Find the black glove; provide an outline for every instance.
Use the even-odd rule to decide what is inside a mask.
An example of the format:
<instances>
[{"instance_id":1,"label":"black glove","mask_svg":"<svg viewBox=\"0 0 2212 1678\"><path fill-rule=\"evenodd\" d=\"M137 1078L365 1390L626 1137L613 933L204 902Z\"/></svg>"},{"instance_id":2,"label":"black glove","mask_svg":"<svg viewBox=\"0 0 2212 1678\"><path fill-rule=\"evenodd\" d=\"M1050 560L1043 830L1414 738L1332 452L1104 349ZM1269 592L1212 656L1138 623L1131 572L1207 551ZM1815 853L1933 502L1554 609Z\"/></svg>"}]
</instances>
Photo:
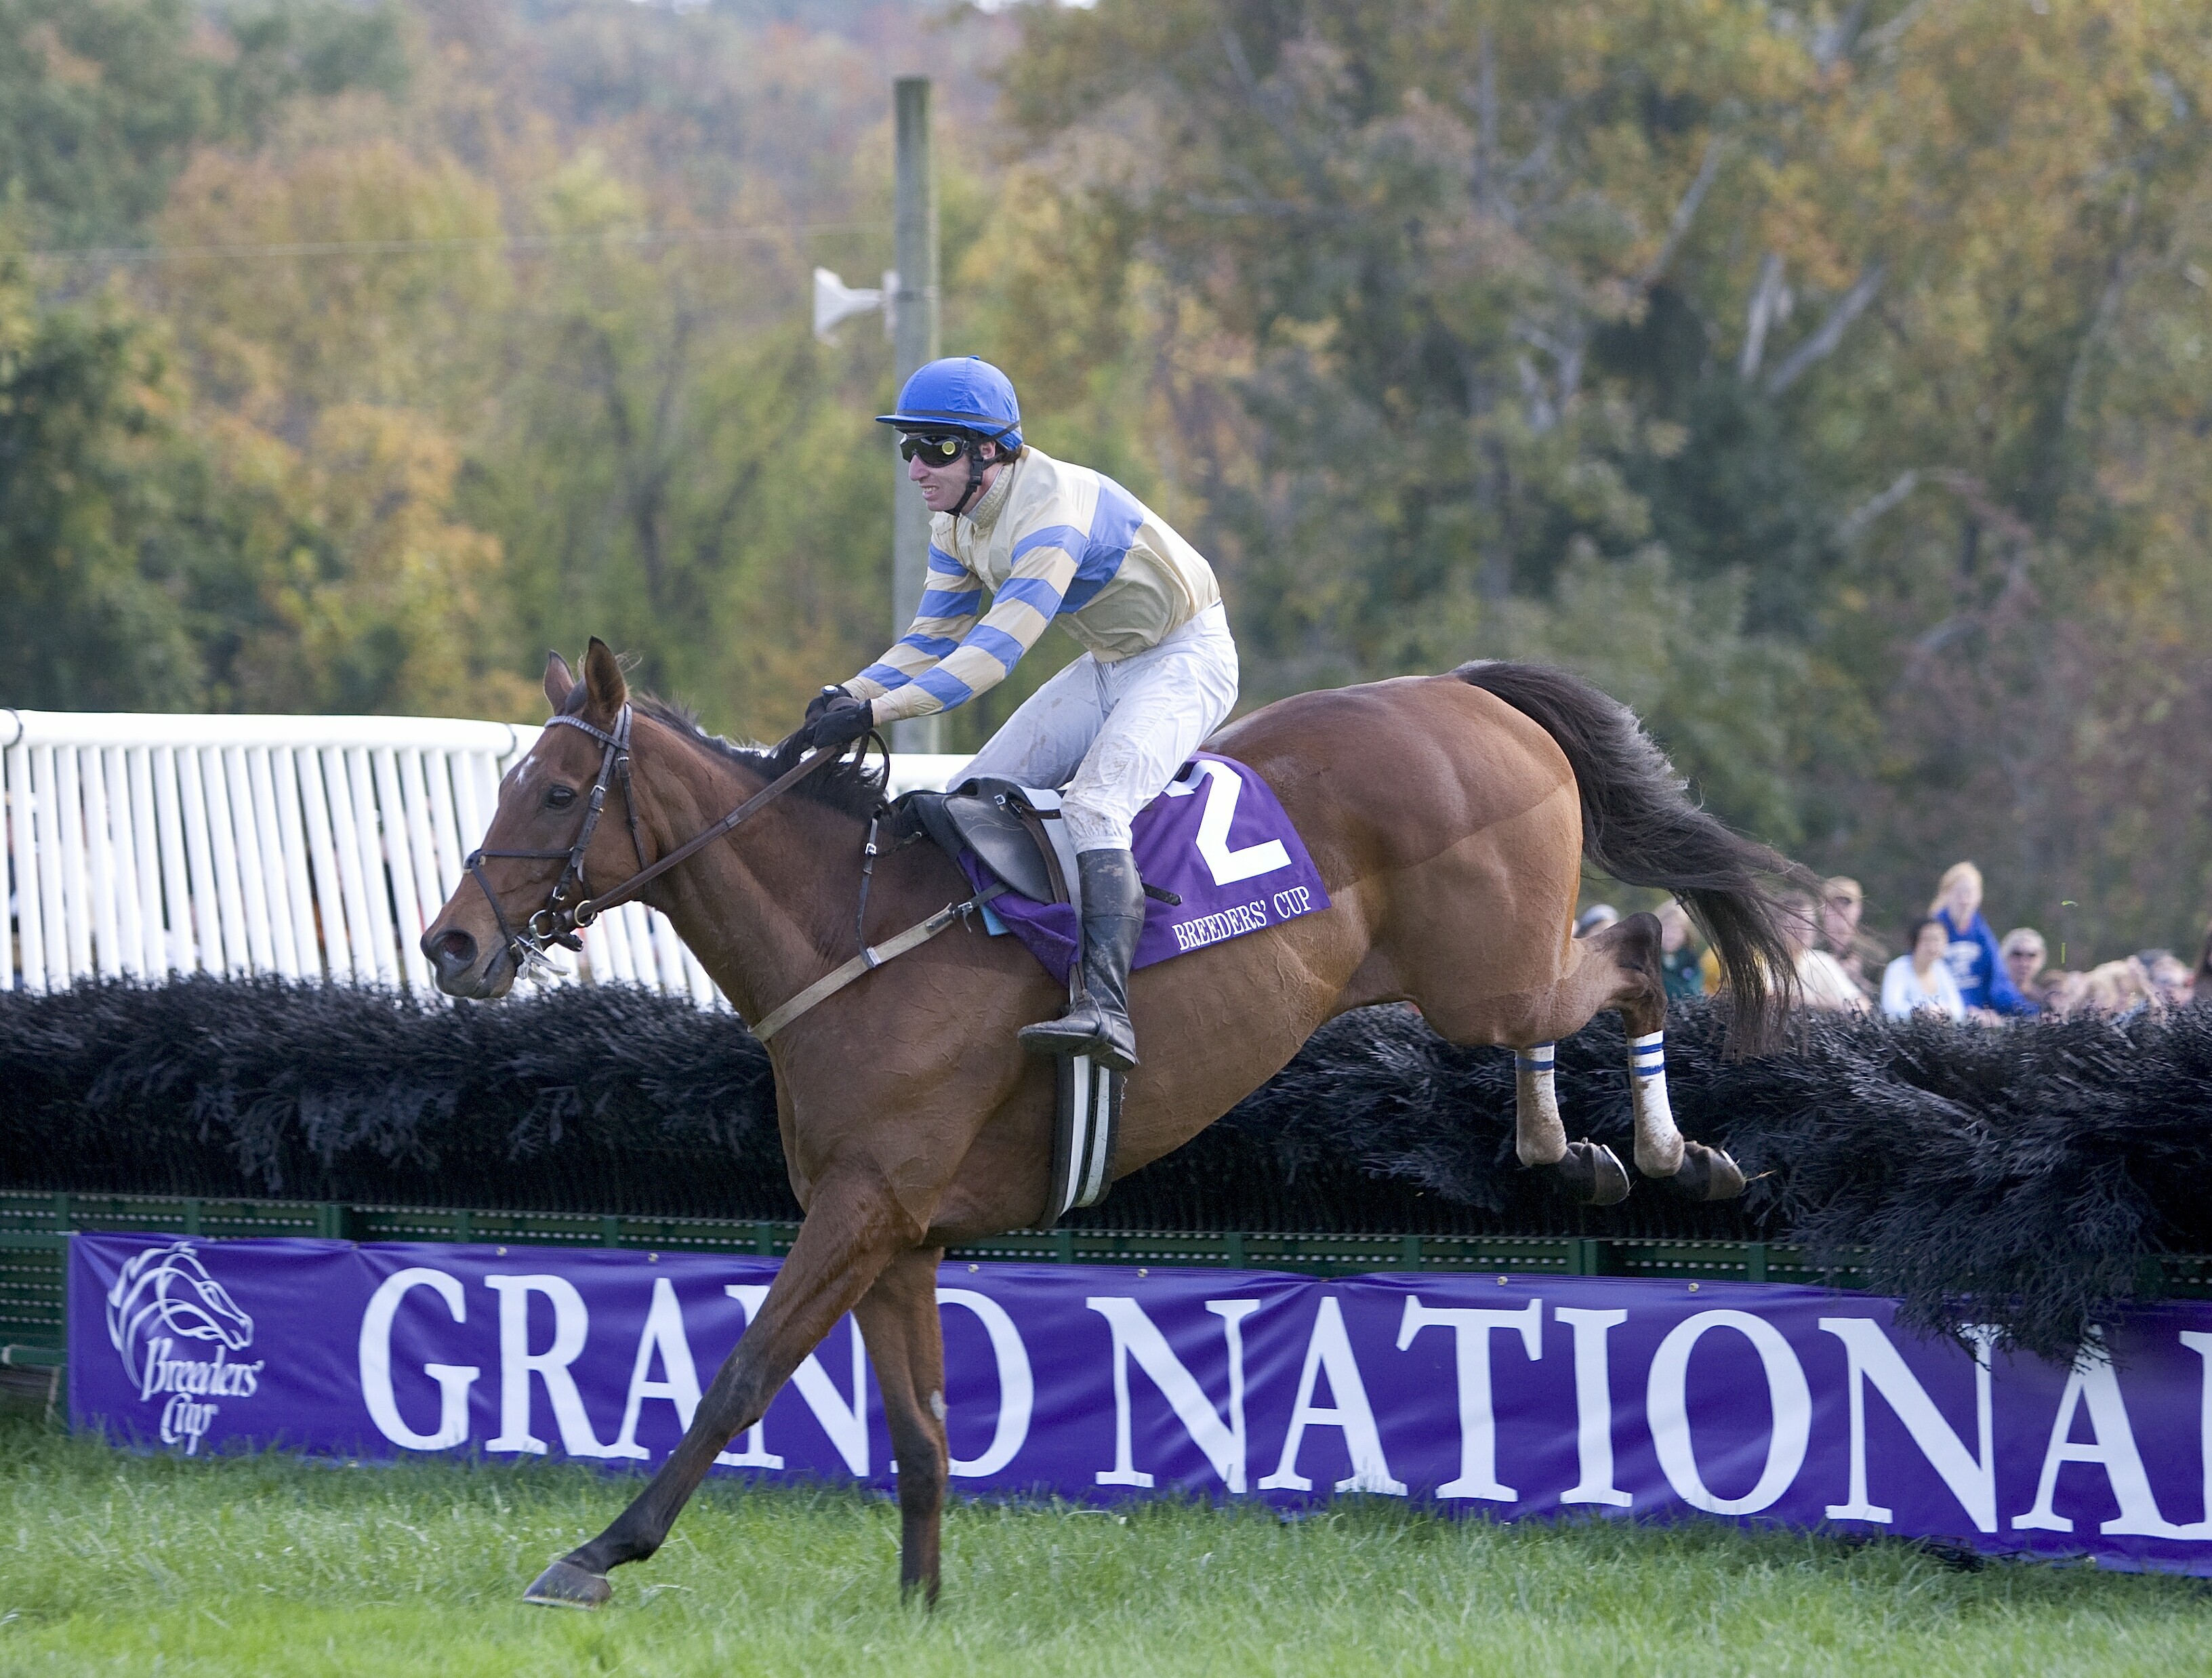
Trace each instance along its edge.
<instances>
[{"instance_id":1,"label":"black glove","mask_svg":"<svg viewBox=\"0 0 2212 1678\"><path fill-rule=\"evenodd\" d=\"M842 685L825 686L818 695L810 701L804 714L803 725L811 727L832 704L842 700L852 700L854 696Z\"/></svg>"},{"instance_id":2,"label":"black glove","mask_svg":"<svg viewBox=\"0 0 2212 1678\"><path fill-rule=\"evenodd\" d=\"M867 734L875 727L872 703L848 696L830 700L801 727L805 746L810 751L843 746Z\"/></svg>"}]
</instances>

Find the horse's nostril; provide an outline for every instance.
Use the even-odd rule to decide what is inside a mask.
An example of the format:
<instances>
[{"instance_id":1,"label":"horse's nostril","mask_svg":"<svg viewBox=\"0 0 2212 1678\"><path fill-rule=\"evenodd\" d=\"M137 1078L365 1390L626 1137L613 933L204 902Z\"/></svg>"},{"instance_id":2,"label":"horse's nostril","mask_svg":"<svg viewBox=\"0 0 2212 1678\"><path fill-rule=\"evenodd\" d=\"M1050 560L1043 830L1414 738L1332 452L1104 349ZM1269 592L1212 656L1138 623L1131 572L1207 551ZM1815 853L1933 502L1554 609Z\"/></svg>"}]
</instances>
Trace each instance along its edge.
<instances>
[{"instance_id":1,"label":"horse's nostril","mask_svg":"<svg viewBox=\"0 0 2212 1678\"><path fill-rule=\"evenodd\" d=\"M437 939L431 953L441 967L452 970L464 970L474 963L477 953L477 942L469 933L457 928L448 931Z\"/></svg>"}]
</instances>

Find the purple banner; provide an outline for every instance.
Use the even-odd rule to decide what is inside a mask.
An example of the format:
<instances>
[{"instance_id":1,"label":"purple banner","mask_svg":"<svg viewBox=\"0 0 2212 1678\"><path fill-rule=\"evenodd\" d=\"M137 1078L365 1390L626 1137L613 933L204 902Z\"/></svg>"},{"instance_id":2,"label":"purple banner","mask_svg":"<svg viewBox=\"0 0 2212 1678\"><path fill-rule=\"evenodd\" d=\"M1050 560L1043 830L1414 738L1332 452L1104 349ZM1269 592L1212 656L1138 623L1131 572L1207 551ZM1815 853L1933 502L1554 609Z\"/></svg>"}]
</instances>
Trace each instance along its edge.
<instances>
[{"instance_id":1,"label":"purple banner","mask_svg":"<svg viewBox=\"0 0 2212 1678\"><path fill-rule=\"evenodd\" d=\"M2179 1304L2130 1314L2107 1336L2112 1357L2075 1371L1919 1338L1893 1327L1891 1301L1806 1287L1514 1276L1376 1275L1329 1283L1275 1273L947 1264L939 1277L955 1489L1050 1492L1089 1501L1169 1493L1297 1503L1354 1489L1509 1517L1561 1513L1718 1517L1957 1539L1990 1549L2212 1572L2212 1304ZM69 1382L74 1424L186 1455L270 1442L344 1455L553 1453L649 1468L666 1453L775 1274L772 1260L626 1251L85 1235L70 1241ZM890 1445L857 1331L845 1320L721 1463L732 1472L890 1480Z\"/></svg>"},{"instance_id":2,"label":"purple banner","mask_svg":"<svg viewBox=\"0 0 2212 1678\"><path fill-rule=\"evenodd\" d=\"M1271 787L1249 767L1202 751L1185 764L1166 790L1139 813L1133 825L1133 853L1143 881L1181 898L1175 905L1150 898L1132 966L1137 969L1331 907L1329 897L1307 851ZM1060 982L1066 982L1078 948L1078 924L1071 905L1040 903L1008 893L994 903L992 911ZM972 885L981 891L993 879L972 854L963 856L963 866Z\"/></svg>"}]
</instances>

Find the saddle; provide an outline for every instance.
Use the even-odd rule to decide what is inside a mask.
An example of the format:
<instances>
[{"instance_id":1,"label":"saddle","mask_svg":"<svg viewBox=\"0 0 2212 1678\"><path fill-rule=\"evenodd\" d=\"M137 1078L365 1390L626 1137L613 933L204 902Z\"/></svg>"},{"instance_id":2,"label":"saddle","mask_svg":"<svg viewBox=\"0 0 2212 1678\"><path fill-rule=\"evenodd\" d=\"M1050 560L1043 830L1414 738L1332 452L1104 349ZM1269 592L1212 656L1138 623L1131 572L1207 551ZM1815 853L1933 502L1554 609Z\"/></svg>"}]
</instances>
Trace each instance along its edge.
<instances>
[{"instance_id":1,"label":"saddle","mask_svg":"<svg viewBox=\"0 0 2212 1678\"><path fill-rule=\"evenodd\" d=\"M993 776L967 780L947 793L914 792L899 800L919 827L958 866L963 853L971 854L1010 891L1036 903L1068 903L1080 919L1079 872L1057 793ZM1089 1207L1103 1199L1110 1184L1126 1076L1081 1055L1056 1059L1058 1085L1050 1196L1040 1228L1048 1229L1072 1207Z\"/></svg>"},{"instance_id":2,"label":"saddle","mask_svg":"<svg viewBox=\"0 0 2212 1678\"><path fill-rule=\"evenodd\" d=\"M1056 791L1026 787L1000 777L972 778L946 793L915 792L903 799L923 831L957 865L963 851L972 853L994 876L1018 895L1040 903L1068 903L1080 915L1079 874Z\"/></svg>"}]
</instances>

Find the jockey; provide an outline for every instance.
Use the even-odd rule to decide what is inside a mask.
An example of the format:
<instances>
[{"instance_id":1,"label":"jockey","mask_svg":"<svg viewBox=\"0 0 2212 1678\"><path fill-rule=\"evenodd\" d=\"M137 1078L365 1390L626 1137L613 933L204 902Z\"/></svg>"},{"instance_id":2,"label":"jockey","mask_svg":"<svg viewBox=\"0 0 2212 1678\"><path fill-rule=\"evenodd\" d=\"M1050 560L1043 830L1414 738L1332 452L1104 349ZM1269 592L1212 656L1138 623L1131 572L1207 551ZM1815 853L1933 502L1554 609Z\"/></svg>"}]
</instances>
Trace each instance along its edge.
<instances>
[{"instance_id":1,"label":"jockey","mask_svg":"<svg viewBox=\"0 0 2212 1678\"><path fill-rule=\"evenodd\" d=\"M1166 523L1103 474L1054 459L1024 441L1014 387L999 368L970 356L938 360L917 370L902 390L896 411L878 418L899 430L908 476L933 514L926 589L912 628L880 660L810 703L805 731L809 748L847 743L882 725L955 708L1003 678L1055 617L1086 650L1022 704L962 774L1063 790L1062 815L1078 854L1081 910L1080 986L1062 1018L1023 1029L1024 1045L1039 1054L1088 1055L1121 1071L1137 1064L1126 998L1129 970L1144 920L1143 887L1131 851L1133 819L1228 716L1237 696L1239 661L1209 564Z\"/></svg>"}]
</instances>

